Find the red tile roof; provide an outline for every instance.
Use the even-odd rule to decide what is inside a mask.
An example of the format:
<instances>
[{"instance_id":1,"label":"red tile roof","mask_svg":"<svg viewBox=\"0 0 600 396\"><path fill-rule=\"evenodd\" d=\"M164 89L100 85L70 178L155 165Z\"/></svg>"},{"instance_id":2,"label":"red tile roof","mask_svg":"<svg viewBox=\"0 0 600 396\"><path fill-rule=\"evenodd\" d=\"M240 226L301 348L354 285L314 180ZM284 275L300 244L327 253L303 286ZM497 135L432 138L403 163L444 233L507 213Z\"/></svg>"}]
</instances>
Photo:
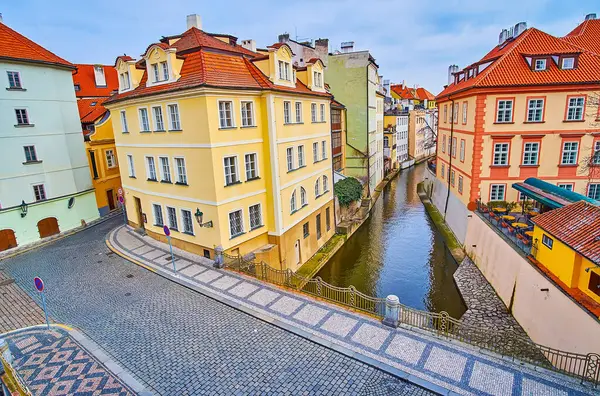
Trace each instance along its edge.
<instances>
[{"instance_id":1,"label":"red tile roof","mask_svg":"<svg viewBox=\"0 0 600 396\"><path fill-rule=\"evenodd\" d=\"M416 94L414 89L407 86L402 87L402 85L391 85L390 89L399 96L403 99L416 99Z\"/></svg>"},{"instance_id":2,"label":"red tile roof","mask_svg":"<svg viewBox=\"0 0 600 396\"><path fill-rule=\"evenodd\" d=\"M72 68L74 66L70 63L13 30L6 25L0 22L0 59L10 59L48 64Z\"/></svg>"},{"instance_id":3,"label":"red tile roof","mask_svg":"<svg viewBox=\"0 0 600 396\"><path fill-rule=\"evenodd\" d=\"M435 96L431 93L425 89L420 87L421 88L417 88L416 93L416 97L420 100L435 100Z\"/></svg>"},{"instance_id":4,"label":"red tile roof","mask_svg":"<svg viewBox=\"0 0 600 396\"><path fill-rule=\"evenodd\" d=\"M565 41L584 49L600 55L600 20L596 19L592 20L586 20L563 38Z\"/></svg>"},{"instance_id":5,"label":"red tile roof","mask_svg":"<svg viewBox=\"0 0 600 396\"><path fill-rule=\"evenodd\" d=\"M81 123L92 123L102 116L107 111L103 104L108 98L87 98L85 99L79 99L77 102Z\"/></svg>"},{"instance_id":6,"label":"red tile roof","mask_svg":"<svg viewBox=\"0 0 600 396\"><path fill-rule=\"evenodd\" d=\"M535 224L561 241L583 256L587 258L596 264L600 265L600 207L583 201L581 201L545 213L537 216L532 219Z\"/></svg>"},{"instance_id":7,"label":"red tile roof","mask_svg":"<svg viewBox=\"0 0 600 396\"><path fill-rule=\"evenodd\" d=\"M80 87L79 91L75 91L77 98L88 97L109 97L113 91L117 91L119 85L117 72L113 66L102 65L104 72L106 83L106 87L97 87L95 82L94 67L96 65L80 64L76 64L77 70L73 71L73 82Z\"/></svg>"},{"instance_id":8,"label":"red tile roof","mask_svg":"<svg viewBox=\"0 0 600 396\"><path fill-rule=\"evenodd\" d=\"M195 28L191 28L180 36L172 36L162 40L180 38L170 46L177 49L177 56L184 60L179 79L175 82L147 87L147 74L144 70L139 86L131 91L118 94L110 98L107 103L131 98L204 86L211 87L254 89L259 90L266 89L330 97L328 93L313 92L297 79L295 88L286 87L273 84L251 61L263 59L261 56L238 45L227 44Z\"/></svg>"},{"instance_id":9,"label":"red tile roof","mask_svg":"<svg viewBox=\"0 0 600 396\"><path fill-rule=\"evenodd\" d=\"M332 99L331 104L332 107L343 109L346 107L335 99Z\"/></svg>"},{"instance_id":10,"label":"red tile roof","mask_svg":"<svg viewBox=\"0 0 600 396\"><path fill-rule=\"evenodd\" d=\"M532 86L566 84L600 83L600 57L573 44L564 39L555 37L534 28L529 28L516 38L494 48L480 60L477 64L493 62L476 76L467 80L463 79L456 84L452 83L439 94L438 98L470 88L512 86ZM544 71L533 71L527 62L524 56L547 55L579 54L578 67L570 70L562 70L552 61L548 62L548 69Z\"/></svg>"}]
</instances>

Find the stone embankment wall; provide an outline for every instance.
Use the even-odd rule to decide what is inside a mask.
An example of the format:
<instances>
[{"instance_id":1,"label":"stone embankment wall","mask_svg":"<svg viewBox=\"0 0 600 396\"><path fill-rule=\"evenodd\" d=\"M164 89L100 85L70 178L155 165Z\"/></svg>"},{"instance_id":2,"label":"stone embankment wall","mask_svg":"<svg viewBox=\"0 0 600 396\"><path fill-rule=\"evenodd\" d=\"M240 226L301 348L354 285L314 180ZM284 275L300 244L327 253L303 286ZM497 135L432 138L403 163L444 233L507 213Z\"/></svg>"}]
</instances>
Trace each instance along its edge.
<instances>
[{"instance_id":1,"label":"stone embankment wall","mask_svg":"<svg viewBox=\"0 0 600 396\"><path fill-rule=\"evenodd\" d=\"M493 287L505 305L534 342L561 350L585 354L593 352L600 353L600 321L582 308L515 249L476 214L472 213L469 219L465 242L465 250Z\"/></svg>"}]
</instances>

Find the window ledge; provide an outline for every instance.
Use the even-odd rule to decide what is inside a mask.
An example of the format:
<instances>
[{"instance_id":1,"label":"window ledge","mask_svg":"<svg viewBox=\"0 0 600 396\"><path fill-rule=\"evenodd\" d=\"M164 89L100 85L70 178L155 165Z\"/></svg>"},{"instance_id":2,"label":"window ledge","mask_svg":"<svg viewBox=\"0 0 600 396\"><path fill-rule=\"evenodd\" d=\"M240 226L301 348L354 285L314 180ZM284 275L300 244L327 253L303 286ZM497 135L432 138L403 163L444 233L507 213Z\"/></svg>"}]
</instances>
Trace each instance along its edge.
<instances>
[{"instance_id":1,"label":"window ledge","mask_svg":"<svg viewBox=\"0 0 600 396\"><path fill-rule=\"evenodd\" d=\"M160 183L170 184L174 184L170 181L164 180L161 180Z\"/></svg>"},{"instance_id":2,"label":"window ledge","mask_svg":"<svg viewBox=\"0 0 600 396\"><path fill-rule=\"evenodd\" d=\"M32 161L27 161L23 162L23 165L35 164L39 164L43 162L42 160L36 160Z\"/></svg>"},{"instance_id":3,"label":"window ledge","mask_svg":"<svg viewBox=\"0 0 600 396\"><path fill-rule=\"evenodd\" d=\"M155 182L159 182L158 181L157 179L152 179L148 178L147 181Z\"/></svg>"},{"instance_id":4,"label":"window ledge","mask_svg":"<svg viewBox=\"0 0 600 396\"><path fill-rule=\"evenodd\" d=\"M182 132L182 129L169 129L168 132Z\"/></svg>"},{"instance_id":5,"label":"window ledge","mask_svg":"<svg viewBox=\"0 0 600 396\"><path fill-rule=\"evenodd\" d=\"M523 124L541 124L546 122L542 120L543 121L524 121Z\"/></svg>"},{"instance_id":6,"label":"window ledge","mask_svg":"<svg viewBox=\"0 0 600 396\"><path fill-rule=\"evenodd\" d=\"M514 124L514 122L512 121L510 122L494 122L494 124L504 125L507 124Z\"/></svg>"},{"instance_id":7,"label":"window ledge","mask_svg":"<svg viewBox=\"0 0 600 396\"><path fill-rule=\"evenodd\" d=\"M122 134L129 134L129 131L122 131Z\"/></svg>"},{"instance_id":8,"label":"window ledge","mask_svg":"<svg viewBox=\"0 0 600 396\"><path fill-rule=\"evenodd\" d=\"M255 125L250 125L246 126L241 126L240 128L244 129L249 128L257 128L257 126Z\"/></svg>"},{"instance_id":9,"label":"window ledge","mask_svg":"<svg viewBox=\"0 0 600 396\"><path fill-rule=\"evenodd\" d=\"M188 184L186 183L176 182L173 184L183 186L188 186Z\"/></svg>"},{"instance_id":10,"label":"window ledge","mask_svg":"<svg viewBox=\"0 0 600 396\"><path fill-rule=\"evenodd\" d=\"M184 231L181 233L191 236L195 236L195 234L191 232L185 231Z\"/></svg>"},{"instance_id":11,"label":"window ledge","mask_svg":"<svg viewBox=\"0 0 600 396\"><path fill-rule=\"evenodd\" d=\"M237 129L237 127L235 126L232 126L228 127L220 127L217 129L222 130L226 130Z\"/></svg>"},{"instance_id":12,"label":"window ledge","mask_svg":"<svg viewBox=\"0 0 600 396\"><path fill-rule=\"evenodd\" d=\"M327 123L327 121L312 121L312 123Z\"/></svg>"},{"instance_id":13,"label":"window ledge","mask_svg":"<svg viewBox=\"0 0 600 396\"><path fill-rule=\"evenodd\" d=\"M309 234L304 234L303 237L305 239L309 237L311 235Z\"/></svg>"},{"instance_id":14,"label":"window ledge","mask_svg":"<svg viewBox=\"0 0 600 396\"><path fill-rule=\"evenodd\" d=\"M23 88L11 87L7 87L6 90L9 91L27 91L27 89Z\"/></svg>"},{"instance_id":15,"label":"window ledge","mask_svg":"<svg viewBox=\"0 0 600 396\"><path fill-rule=\"evenodd\" d=\"M237 181L235 182L229 183L224 186L224 187L228 187L241 184L243 183L241 181Z\"/></svg>"},{"instance_id":16,"label":"window ledge","mask_svg":"<svg viewBox=\"0 0 600 396\"><path fill-rule=\"evenodd\" d=\"M149 130L140 130L140 133L151 133L151 131Z\"/></svg>"},{"instance_id":17,"label":"window ledge","mask_svg":"<svg viewBox=\"0 0 600 396\"><path fill-rule=\"evenodd\" d=\"M264 227L264 224L263 224L256 226L250 229L250 231L253 231L261 228Z\"/></svg>"},{"instance_id":18,"label":"window ledge","mask_svg":"<svg viewBox=\"0 0 600 396\"><path fill-rule=\"evenodd\" d=\"M245 232L242 232L235 235L232 235L230 238L230 240L232 240L241 236L245 234Z\"/></svg>"},{"instance_id":19,"label":"window ledge","mask_svg":"<svg viewBox=\"0 0 600 396\"><path fill-rule=\"evenodd\" d=\"M538 164L532 165L522 164L518 166L521 168L539 168L540 165Z\"/></svg>"},{"instance_id":20,"label":"window ledge","mask_svg":"<svg viewBox=\"0 0 600 396\"><path fill-rule=\"evenodd\" d=\"M561 168L567 168L578 167L578 164L559 164L558 167Z\"/></svg>"},{"instance_id":21,"label":"window ledge","mask_svg":"<svg viewBox=\"0 0 600 396\"><path fill-rule=\"evenodd\" d=\"M164 224L154 224L154 226L159 227L164 227Z\"/></svg>"},{"instance_id":22,"label":"window ledge","mask_svg":"<svg viewBox=\"0 0 600 396\"><path fill-rule=\"evenodd\" d=\"M129 178L136 179L136 176L134 176L130 175Z\"/></svg>"},{"instance_id":23,"label":"window ledge","mask_svg":"<svg viewBox=\"0 0 600 396\"><path fill-rule=\"evenodd\" d=\"M166 132L166 130L164 129L157 129L159 130L154 130L154 132Z\"/></svg>"},{"instance_id":24,"label":"window ledge","mask_svg":"<svg viewBox=\"0 0 600 396\"><path fill-rule=\"evenodd\" d=\"M511 165L490 165L490 168L510 168Z\"/></svg>"},{"instance_id":25,"label":"window ledge","mask_svg":"<svg viewBox=\"0 0 600 396\"><path fill-rule=\"evenodd\" d=\"M254 177L252 178L246 179L246 182L250 182L253 181L258 180L261 178L257 176L258 177Z\"/></svg>"},{"instance_id":26,"label":"window ledge","mask_svg":"<svg viewBox=\"0 0 600 396\"><path fill-rule=\"evenodd\" d=\"M14 127L19 128L33 127L36 125L34 124L15 124Z\"/></svg>"},{"instance_id":27,"label":"window ledge","mask_svg":"<svg viewBox=\"0 0 600 396\"><path fill-rule=\"evenodd\" d=\"M564 123L570 123L585 122L585 119L580 119L582 120L563 120Z\"/></svg>"}]
</instances>

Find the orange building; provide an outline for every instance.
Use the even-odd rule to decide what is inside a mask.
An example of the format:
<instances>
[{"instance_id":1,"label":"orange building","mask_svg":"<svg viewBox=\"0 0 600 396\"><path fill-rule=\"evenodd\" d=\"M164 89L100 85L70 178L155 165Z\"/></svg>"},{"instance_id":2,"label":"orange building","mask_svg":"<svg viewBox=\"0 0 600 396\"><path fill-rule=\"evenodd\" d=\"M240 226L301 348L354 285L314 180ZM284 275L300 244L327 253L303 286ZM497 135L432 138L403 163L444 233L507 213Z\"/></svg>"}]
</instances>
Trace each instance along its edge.
<instances>
[{"instance_id":1,"label":"orange building","mask_svg":"<svg viewBox=\"0 0 600 396\"><path fill-rule=\"evenodd\" d=\"M117 92L119 86L117 73L113 66L78 64L73 76L74 87L82 126L90 170L95 191L98 208L100 215L104 215L117 207L117 191L121 186L121 182L110 112L102 104L113 94Z\"/></svg>"},{"instance_id":2,"label":"orange building","mask_svg":"<svg viewBox=\"0 0 600 396\"><path fill-rule=\"evenodd\" d=\"M447 198L446 189L436 203L446 213L450 199L452 209L463 214L459 206L480 199L484 202L493 201L518 201L518 191L510 188L512 183L535 177L595 199L600 199L600 178L594 176L594 165L600 165L600 146L598 97L600 89L600 22L593 15L588 15L583 23L565 37L555 37L521 23L501 32L498 45L480 60L460 70L452 65L449 71L449 84L437 97L439 112L439 124L437 154L437 182L452 192Z\"/></svg>"}]
</instances>

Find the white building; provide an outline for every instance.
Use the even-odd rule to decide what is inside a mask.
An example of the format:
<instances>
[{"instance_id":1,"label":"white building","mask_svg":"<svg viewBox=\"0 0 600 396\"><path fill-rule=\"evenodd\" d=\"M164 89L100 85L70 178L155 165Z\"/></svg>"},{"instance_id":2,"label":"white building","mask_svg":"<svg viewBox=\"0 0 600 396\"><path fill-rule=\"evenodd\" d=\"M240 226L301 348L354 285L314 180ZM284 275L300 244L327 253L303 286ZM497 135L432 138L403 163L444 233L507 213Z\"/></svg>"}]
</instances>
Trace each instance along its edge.
<instances>
[{"instance_id":1,"label":"white building","mask_svg":"<svg viewBox=\"0 0 600 396\"><path fill-rule=\"evenodd\" d=\"M278 36L278 42L287 44L292 49L293 55L292 60L293 64L300 67L304 67L311 59L318 58L327 66L328 58L328 51L329 39L319 39L315 40L313 45L312 41L308 41L300 42L289 38L289 33L285 33Z\"/></svg>"},{"instance_id":2,"label":"white building","mask_svg":"<svg viewBox=\"0 0 600 396\"><path fill-rule=\"evenodd\" d=\"M84 145L84 141L72 79L73 65L14 31L0 21L0 35L11 38L11 45L0 45L0 74L3 87L0 91L0 127L2 142L0 149L3 164L0 168L0 251L30 242L77 227L99 217Z\"/></svg>"}]
</instances>

